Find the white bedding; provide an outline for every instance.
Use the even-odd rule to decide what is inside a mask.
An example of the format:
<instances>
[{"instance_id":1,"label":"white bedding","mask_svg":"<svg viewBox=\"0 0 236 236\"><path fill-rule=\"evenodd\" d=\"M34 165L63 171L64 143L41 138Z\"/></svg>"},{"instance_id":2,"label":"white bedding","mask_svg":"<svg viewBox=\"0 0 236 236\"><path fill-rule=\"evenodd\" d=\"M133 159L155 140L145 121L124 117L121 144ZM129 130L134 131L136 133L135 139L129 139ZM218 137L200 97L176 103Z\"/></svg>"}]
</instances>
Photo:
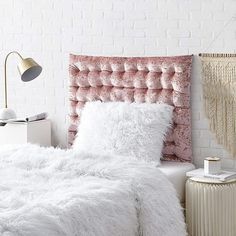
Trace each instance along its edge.
<instances>
[{"instance_id":1,"label":"white bedding","mask_svg":"<svg viewBox=\"0 0 236 236\"><path fill-rule=\"evenodd\" d=\"M195 169L195 166L191 163L173 162L163 161L160 167L159 165L158 168L160 170L164 173L174 186L177 192L179 199L181 202L182 204L185 200L185 185L187 177L186 176L186 172Z\"/></svg>"},{"instance_id":2,"label":"white bedding","mask_svg":"<svg viewBox=\"0 0 236 236\"><path fill-rule=\"evenodd\" d=\"M186 236L185 224L181 208L173 186L159 170L153 165L144 161L130 160L118 157L94 156L85 153L75 154L72 150L68 151L50 148L42 148L32 145L27 145L19 147L6 147L0 149L0 235L7 236L109 236L154 236L158 235L165 236Z\"/></svg>"}]
</instances>

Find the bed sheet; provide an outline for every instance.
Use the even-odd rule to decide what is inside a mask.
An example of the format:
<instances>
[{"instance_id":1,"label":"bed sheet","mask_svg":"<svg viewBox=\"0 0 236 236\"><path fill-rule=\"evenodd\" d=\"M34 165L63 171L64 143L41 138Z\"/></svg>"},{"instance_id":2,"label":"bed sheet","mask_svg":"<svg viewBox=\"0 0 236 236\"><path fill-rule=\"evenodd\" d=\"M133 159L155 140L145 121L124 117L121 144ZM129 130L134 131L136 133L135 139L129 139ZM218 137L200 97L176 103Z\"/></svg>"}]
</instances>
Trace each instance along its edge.
<instances>
[{"instance_id":1,"label":"bed sheet","mask_svg":"<svg viewBox=\"0 0 236 236\"><path fill-rule=\"evenodd\" d=\"M192 170L196 168L195 167L192 163L188 163L174 162L163 161L162 164L157 168L162 172L163 172L174 186L177 192L179 198L182 204L185 200L185 183L187 178L185 173Z\"/></svg>"}]
</instances>

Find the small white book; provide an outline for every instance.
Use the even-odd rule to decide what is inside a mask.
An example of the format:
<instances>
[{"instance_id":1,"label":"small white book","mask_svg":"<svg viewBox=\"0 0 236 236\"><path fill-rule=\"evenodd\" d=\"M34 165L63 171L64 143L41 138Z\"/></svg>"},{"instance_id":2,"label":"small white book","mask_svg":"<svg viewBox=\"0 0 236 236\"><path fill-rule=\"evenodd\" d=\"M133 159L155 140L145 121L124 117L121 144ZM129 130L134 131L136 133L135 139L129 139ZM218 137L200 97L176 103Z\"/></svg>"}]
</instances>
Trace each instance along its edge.
<instances>
[{"instance_id":1,"label":"small white book","mask_svg":"<svg viewBox=\"0 0 236 236\"><path fill-rule=\"evenodd\" d=\"M191 177L203 177L216 179L225 182L223 181L228 181L232 179L235 179L236 177L236 172L226 171L222 170L219 174L206 174L204 173L204 169L202 168L198 168L200 169L197 169L190 171L186 173L186 176Z\"/></svg>"},{"instance_id":2,"label":"small white book","mask_svg":"<svg viewBox=\"0 0 236 236\"><path fill-rule=\"evenodd\" d=\"M42 112L44 113L40 113L33 116L31 116L24 118L20 118L10 119L2 121L2 122L7 123L14 123L21 122L19 123L24 122L30 122L40 120L46 119L48 115L46 112Z\"/></svg>"}]
</instances>

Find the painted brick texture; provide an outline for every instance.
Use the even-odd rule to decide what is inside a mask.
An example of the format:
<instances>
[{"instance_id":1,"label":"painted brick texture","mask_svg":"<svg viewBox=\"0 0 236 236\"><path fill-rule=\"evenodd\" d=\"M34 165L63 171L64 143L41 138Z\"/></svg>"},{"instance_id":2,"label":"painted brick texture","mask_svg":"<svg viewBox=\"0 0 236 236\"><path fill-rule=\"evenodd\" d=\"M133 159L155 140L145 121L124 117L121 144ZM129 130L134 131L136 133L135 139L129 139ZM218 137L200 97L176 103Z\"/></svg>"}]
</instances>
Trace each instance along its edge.
<instances>
[{"instance_id":1,"label":"painted brick texture","mask_svg":"<svg viewBox=\"0 0 236 236\"><path fill-rule=\"evenodd\" d=\"M48 111L53 124L53 142L54 146L66 147L67 141L68 85L68 56L70 52L80 54L112 56L156 56L194 54L196 55L200 52L236 52L236 19L233 19L225 28L224 26L236 13L236 0L230 0L113 0L42 0L38 1L28 0L0 0L0 69L3 76L3 64L5 55L12 50L18 50L25 56L34 57L43 67L43 72L40 77L29 83L21 82L15 68L18 59L12 56L9 61L9 105L16 110L19 116L44 111ZM208 130L208 122L203 111L203 103L199 59L195 55L192 76L192 127L194 162L197 166L201 166L205 156L214 155L224 158L223 166L229 168L236 167L235 163L227 152L215 142L214 135ZM3 78L0 82L0 103L3 107ZM215 36L217 39L209 46Z\"/></svg>"}]
</instances>

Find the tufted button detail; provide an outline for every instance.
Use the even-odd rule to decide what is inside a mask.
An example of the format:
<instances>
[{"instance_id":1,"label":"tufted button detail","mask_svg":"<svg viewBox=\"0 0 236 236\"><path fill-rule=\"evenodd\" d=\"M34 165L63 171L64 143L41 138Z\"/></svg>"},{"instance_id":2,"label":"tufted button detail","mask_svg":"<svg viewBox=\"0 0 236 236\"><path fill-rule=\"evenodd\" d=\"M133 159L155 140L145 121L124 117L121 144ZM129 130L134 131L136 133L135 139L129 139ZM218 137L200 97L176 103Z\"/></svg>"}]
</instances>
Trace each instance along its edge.
<instances>
[{"instance_id":1,"label":"tufted button detail","mask_svg":"<svg viewBox=\"0 0 236 236\"><path fill-rule=\"evenodd\" d=\"M156 103L166 103L175 107L173 117L173 129L170 129L167 135L163 150L164 160L178 160L191 161L191 125L190 102L190 82L191 56L169 57L148 57L144 58L138 57L131 58L125 57L96 57L71 55L69 71L70 75L70 124L68 136L69 140L69 145L72 145L77 129L84 104L88 101L100 100L105 102L112 101L121 101L143 103L143 102Z\"/></svg>"}]
</instances>

